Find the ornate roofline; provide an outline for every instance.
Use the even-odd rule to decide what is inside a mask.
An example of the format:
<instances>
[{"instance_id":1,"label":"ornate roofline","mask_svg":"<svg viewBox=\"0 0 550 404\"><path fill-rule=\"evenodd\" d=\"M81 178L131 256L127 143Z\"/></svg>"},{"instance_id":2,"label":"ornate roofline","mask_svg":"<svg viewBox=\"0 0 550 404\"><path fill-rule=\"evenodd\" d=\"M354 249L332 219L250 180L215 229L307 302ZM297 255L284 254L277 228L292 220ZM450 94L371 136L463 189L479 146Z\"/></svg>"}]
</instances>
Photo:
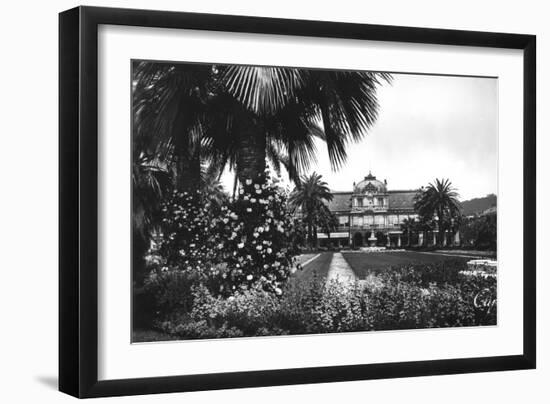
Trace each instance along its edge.
<instances>
[{"instance_id":1,"label":"ornate roofline","mask_svg":"<svg viewBox=\"0 0 550 404\"><path fill-rule=\"evenodd\" d=\"M416 193L421 189L419 188L420 189L400 190L387 190L386 193ZM330 191L331 194L336 195L343 195L347 194L351 195L355 193L352 191Z\"/></svg>"},{"instance_id":2,"label":"ornate roofline","mask_svg":"<svg viewBox=\"0 0 550 404\"><path fill-rule=\"evenodd\" d=\"M415 193L419 192L420 188L419 189L405 190L389 190L386 192L391 193Z\"/></svg>"}]
</instances>

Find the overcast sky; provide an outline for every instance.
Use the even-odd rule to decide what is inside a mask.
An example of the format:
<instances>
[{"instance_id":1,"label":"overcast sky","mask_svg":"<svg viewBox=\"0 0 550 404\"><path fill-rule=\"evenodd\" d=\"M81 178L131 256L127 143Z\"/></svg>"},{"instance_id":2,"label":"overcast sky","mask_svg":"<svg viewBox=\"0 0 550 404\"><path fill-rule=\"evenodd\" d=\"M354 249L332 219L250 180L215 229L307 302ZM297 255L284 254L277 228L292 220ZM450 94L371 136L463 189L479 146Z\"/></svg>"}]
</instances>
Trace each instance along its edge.
<instances>
[{"instance_id":1,"label":"overcast sky","mask_svg":"<svg viewBox=\"0 0 550 404\"><path fill-rule=\"evenodd\" d=\"M380 180L387 179L389 189L416 189L437 178L449 178L460 194L460 199L465 200L497 192L497 134L498 128L497 79L461 77L395 74L393 82L378 89L378 97L380 106L378 120L360 142L349 145L347 163L337 172L332 171L329 164L325 144L318 142L318 160L311 170L321 174L332 190L341 191L351 190L354 182L358 182L371 171ZM229 186L229 178L225 177L224 182Z\"/></svg>"}]
</instances>

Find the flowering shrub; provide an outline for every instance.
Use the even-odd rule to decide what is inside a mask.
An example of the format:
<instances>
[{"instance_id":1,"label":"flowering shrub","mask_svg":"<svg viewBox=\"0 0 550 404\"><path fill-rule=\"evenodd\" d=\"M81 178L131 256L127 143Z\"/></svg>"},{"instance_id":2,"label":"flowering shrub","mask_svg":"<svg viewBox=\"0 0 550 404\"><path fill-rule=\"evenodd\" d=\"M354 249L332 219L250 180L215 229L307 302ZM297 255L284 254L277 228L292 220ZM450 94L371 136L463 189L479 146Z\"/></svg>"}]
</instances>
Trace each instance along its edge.
<instances>
[{"instance_id":1,"label":"flowering shrub","mask_svg":"<svg viewBox=\"0 0 550 404\"><path fill-rule=\"evenodd\" d=\"M214 295L229 296L256 287L278 295L282 294L283 285L288 278L293 264L293 257L298 253L295 239L300 236L293 219L286 209L286 194L278 185L267 176L266 182L256 183L248 179L240 190L238 197L221 206L211 204L198 192L174 192L172 196L162 207L162 230L157 239L157 258L153 273L157 274L161 272L193 272L186 278L205 285Z\"/></svg>"},{"instance_id":2,"label":"flowering shrub","mask_svg":"<svg viewBox=\"0 0 550 404\"><path fill-rule=\"evenodd\" d=\"M496 325L496 307L490 303L496 302L496 281L479 277L457 277L454 284L434 281L424 284L420 276L416 279L411 277L411 267L378 274L382 281L376 285L367 285L359 281L351 285L344 285L336 281L326 283L324 279L316 278L299 280L295 279L285 285L284 292L280 297L266 291L258 286L237 292L232 297L214 296L203 286L193 288L193 309L158 324L159 329L181 338L217 338L222 337L322 333L463 326Z\"/></svg>"},{"instance_id":3,"label":"flowering shrub","mask_svg":"<svg viewBox=\"0 0 550 404\"><path fill-rule=\"evenodd\" d=\"M281 295L283 285L288 278L293 264L293 258L298 252L295 240L298 236L295 224L286 207L287 195L278 187L276 182L268 181L264 183L258 183L248 179L240 189L238 197L227 207L223 207L220 217L213 220L213 224L217 226L215 232L222 236L217 247L221 254L222 261L227 264L228 270L220 291L229 290L231 294L238 290L245 290L257 286L264 290Z\"/></svg>"}]
</instances>

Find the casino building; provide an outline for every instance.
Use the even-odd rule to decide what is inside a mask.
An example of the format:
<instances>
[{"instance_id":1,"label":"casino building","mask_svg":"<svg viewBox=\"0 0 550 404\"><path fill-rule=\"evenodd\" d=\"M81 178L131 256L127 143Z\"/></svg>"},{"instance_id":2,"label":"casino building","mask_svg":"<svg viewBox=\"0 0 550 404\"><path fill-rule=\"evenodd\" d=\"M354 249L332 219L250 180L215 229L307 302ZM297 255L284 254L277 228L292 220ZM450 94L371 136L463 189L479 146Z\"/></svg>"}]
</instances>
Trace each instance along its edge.
<instances>
[{"instance_id":1,"label":"casino building","mask_svg":"<svg viewBox=\"0 0 550 404\"><path fill-rule=\"evenodd\" d=\"M338 227L330 234L318 232L317 237L321 246L326 246L330 244L337 247L345 247L350 246L357 247L370 246L401 247L407 245L426 245L435 244L436 232L413 234L403 234L401 225L405 219L414 219L419 218L414 208L414 198L419 190L388 190L387 181L380 181L370 173L362 181L353 184L353 190L348 192L333 192L333 199L328 204L329 209L338 218ZM458 235L455 236L454 242L458 242ZM451 242L451 236L445 238Z\"/></svg>"}]
</instances>

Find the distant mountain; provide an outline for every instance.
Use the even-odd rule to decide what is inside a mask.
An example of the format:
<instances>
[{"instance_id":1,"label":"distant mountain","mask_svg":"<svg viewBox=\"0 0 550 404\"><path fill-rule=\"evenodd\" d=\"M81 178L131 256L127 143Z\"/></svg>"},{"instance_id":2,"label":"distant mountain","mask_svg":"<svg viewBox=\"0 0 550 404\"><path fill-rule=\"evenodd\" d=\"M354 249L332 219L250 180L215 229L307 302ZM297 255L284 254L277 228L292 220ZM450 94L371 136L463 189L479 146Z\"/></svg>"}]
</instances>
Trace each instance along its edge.
<instances>
[{"instance_id":1,"label":"distant mountain","mask_svg":"<svg viewBox=\"0 0 550 404\"><path fill-rule=\"evenodd\" d=\"M494 194L490 194L480 198L476 198L461 202L463 210L463 215L468 216L484 213L484 212L488 213L496 209L497 201L497 196Z\"/></svg>"}]
</instances>

